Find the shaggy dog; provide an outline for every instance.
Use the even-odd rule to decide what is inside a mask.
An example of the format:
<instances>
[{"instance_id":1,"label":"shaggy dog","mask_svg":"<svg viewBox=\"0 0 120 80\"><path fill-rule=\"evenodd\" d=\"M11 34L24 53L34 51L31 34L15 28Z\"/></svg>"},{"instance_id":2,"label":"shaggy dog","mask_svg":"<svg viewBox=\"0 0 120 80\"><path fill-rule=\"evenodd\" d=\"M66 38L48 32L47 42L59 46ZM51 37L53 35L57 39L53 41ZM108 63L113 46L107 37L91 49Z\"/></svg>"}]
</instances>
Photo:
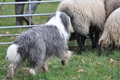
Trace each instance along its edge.
<instances>
[{"instance_id":1,"label":"shaggy dog","mask_svg":"<svg viewBox=\"0 0 120 80\"><path fill-rule=\"evenodd\" d=\"M70 28L72 27L70 21L70 19L65 13L57 11L57 12L52 14L48 19L48 21L44 24L40 25L39 27L35 27L31 28L26 31L22 32L17 38L16 40L15 38L14 44L10 45L7 50L7 54L6 57L10 63L9 67L8 68L8 73L7 78L13 78L14 76L14 72L18 67L22 67L22 65L26 60L27 59L30 64L29 74L31 75L35 75L37 70L37 69L42 68L44 70L48 70L47 66L47 62L46 64L48 58L53 55L62 59L61 61L62 65L65 65L69 60L72 53L68 50L68 46L67 43L69 39L70 35Z\"/></svg>"}]
</instances>

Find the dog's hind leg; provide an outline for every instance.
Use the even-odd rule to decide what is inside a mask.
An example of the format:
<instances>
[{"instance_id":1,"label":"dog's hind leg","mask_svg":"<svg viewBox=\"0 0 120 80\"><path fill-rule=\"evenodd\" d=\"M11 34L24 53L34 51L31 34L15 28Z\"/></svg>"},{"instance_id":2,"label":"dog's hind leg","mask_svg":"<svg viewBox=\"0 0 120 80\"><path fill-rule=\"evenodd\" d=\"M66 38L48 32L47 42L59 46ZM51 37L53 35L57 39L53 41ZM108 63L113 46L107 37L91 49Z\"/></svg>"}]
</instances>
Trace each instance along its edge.
<instances>
[{"instance_id":1,"label":"dog's hind leg","mask_svg":"<svg viewBox=\"0 0 120 80\"><path fill-rule=\"evenodd\" d=\"M43 71L47 71L48 69L47 63L48 65L47 60L45 60L42 67Z\"/></svg>"},{"instance_id":2,"label":"dog's hind leg","mask_svg":"<svg viewBox=\"0 0 120 80\"><path fill-rule=\"evenodd\" d=\"M8 68L7 80L8 79L12 79L14 76L14 68L13 64L10 64Z\"/></svg>"},{"instance_id":3,"label":"dog's hind leg","mask_svg":"<svg viewBox=\"0 0 120 80\"><path fill-rule=\"evenodd\" d=\"M63 66L67 64L70 58L73 53L72 51L66 51L68 52L63 54L65 55L61 57L62 59L61 63Z\"/></svg>"},{"instance_id":4,"label":"dog's hind leg","mask_svg":"<svg viewBox=\"0 0 120 80\"><path fill-rule=\"evenodd\" d=\"M12 79L14 76L14 67L16 67L12 64L10 64L8 68L7 80L8 79Z\"/></svg>"},{"instance_id":5,"label":"dog's hind leg","mask_svg":"<svg viewBox=\"0 0 120 80\"><path fill-rule=\"evenodd\" d=\"M11 63L8 67L8 70L7 79L12 79L14 76L14 72L19 68L21 68L24 62L23 60L23 63L19 63L16 65Z\"/></svg>"},{"instance_id":6,"label":"dog's hind leg","mask_svg":"<svg viewBox=\"0 0 120 80\"><path fill-rule=\"evenodd\" d=\"M37 70L39 69L37 68L41 68L43 63L43 61L38 61L33 64L31 66L29 70L29 75L33 75L34 76L35 75Z\"/></svg>"},{"instance_id":7,"label":"dog's hind leg","mask_svg":"<svg viewBox=\"0 0 120 80\"><path fill-rule=\"evenodd\" d=\"M34 76L35 75L37 70L40 68L42 68L45 58L45 52L44 54L42 53L40 54L36 52L36 54L35 54L31 56L30 56L29 60L30 64L29 75L33 75Z\"/></svg>"}]
</instances>

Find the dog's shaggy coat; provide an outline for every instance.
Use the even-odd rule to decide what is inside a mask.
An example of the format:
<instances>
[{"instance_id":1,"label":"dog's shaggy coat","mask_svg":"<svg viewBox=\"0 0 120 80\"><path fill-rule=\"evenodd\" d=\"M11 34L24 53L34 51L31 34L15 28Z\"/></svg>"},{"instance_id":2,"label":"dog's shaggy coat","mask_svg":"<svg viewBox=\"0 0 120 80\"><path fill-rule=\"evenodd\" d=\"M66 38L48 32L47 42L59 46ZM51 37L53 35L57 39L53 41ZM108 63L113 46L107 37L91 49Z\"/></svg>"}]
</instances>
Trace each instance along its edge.
<instances>
[{"instance_id":1,"label":"dog's shaggy coat","mask_svg":"<svg viewBox=\"0 0 120 80\"><path fill-rule=\"evenodd\" d=\"M39 68L43 68L43 70L47 70L47 64L46 62L48 58L52 55L54 55L62 59L61 63L64 65L67 63L70 58L71 53L72 52L68 51L68 47L67 42L69 38L70 34L70 32L69 28L71 27L70 18L65 13L61 12L58 11L58 12L52 14L48 20L47 23L43 24L38 27L34 27L23 32L15 39L14 44L10 45L8 48L6 57L9 61L11 64L9 65L8 72L8 78L13 78L14 76L14 70L15 70L19 67L28 59L28 60L30 64L29 74L34 75L36 74L36 70Z\"/></svg>"},{"instance_id":2,"label":"dog's shaggy coat","mask_svg":"<svg viewBox=\"0 0 120 80\"><path fill-rule=\"evenodd\" d=\"M100 47L106 47L113 42L115 42L116 47L117 46L120 46L120 8L117 9L110 14L105 24L104 30L100 39L99 40ZM98 55L99 53L99 57L101 55L101 51L99 51Z\"/></svg>"}]
</instances>

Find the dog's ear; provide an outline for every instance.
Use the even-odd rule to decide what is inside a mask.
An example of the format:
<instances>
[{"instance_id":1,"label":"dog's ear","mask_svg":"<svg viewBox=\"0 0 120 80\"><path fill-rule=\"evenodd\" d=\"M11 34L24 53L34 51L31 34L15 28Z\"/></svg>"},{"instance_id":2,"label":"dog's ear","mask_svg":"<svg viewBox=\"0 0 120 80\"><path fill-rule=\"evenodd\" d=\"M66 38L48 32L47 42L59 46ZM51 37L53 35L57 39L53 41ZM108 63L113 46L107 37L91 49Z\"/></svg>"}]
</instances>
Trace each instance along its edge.
<instances>
[{"instance_id":1,"label":"dog's ear","mask_svg":"<svg viewBox=\"0 0 120 80\"><path fill-rule=\"evenodd\" d=\"M74 31L71 21L70 17L68 15L69 21L69 27L70 33L74 33Z\"/></svg>"},{"instance_id":2,"label":"dog's ear","mask_svg":"<svg viewBox=\"0 0 120 80\"><path fill-rule=\"evenodd\" d=\"M47 22L53 17L57 14L56 13L52 13L48 18L46 22Z\"/></svg>"},{"instance_id":3,"label":"dog's ear","mask_svg":"<svg viewBox=\"0 0 120 80\"><path fill-rule=\"evenodd\" d=\"M70 17L65 13L63 12L61 12L60 16L62 24L63 24L67 32L69 32L73 33L74 31L73 27L71 23Z\"/></svg>"}]
</instances>

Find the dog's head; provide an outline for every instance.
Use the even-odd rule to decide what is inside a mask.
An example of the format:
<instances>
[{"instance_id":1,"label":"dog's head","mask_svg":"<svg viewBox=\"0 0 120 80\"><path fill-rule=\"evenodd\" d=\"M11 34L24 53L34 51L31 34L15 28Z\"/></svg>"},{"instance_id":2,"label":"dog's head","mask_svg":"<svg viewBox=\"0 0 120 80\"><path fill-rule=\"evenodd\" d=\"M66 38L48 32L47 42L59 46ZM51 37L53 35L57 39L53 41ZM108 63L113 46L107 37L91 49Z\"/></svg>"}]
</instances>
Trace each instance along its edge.
<instances>
[{"instance_id":1,"label":"dog's head","mask_svg":"<svg viewBox=\"0 0 120 80\"><path fill-rule=\"evenodd\" d=\"M47 22L51 19L55 17L58 19L60 19L61 22L65 28L65 29L69 34L70 32L73 33L74 32L73 27L72 27L70 18L67 14L63 12L58 11L56 12L51 14L49 18L48 17Z\"/></svg>"}]
</instances>

